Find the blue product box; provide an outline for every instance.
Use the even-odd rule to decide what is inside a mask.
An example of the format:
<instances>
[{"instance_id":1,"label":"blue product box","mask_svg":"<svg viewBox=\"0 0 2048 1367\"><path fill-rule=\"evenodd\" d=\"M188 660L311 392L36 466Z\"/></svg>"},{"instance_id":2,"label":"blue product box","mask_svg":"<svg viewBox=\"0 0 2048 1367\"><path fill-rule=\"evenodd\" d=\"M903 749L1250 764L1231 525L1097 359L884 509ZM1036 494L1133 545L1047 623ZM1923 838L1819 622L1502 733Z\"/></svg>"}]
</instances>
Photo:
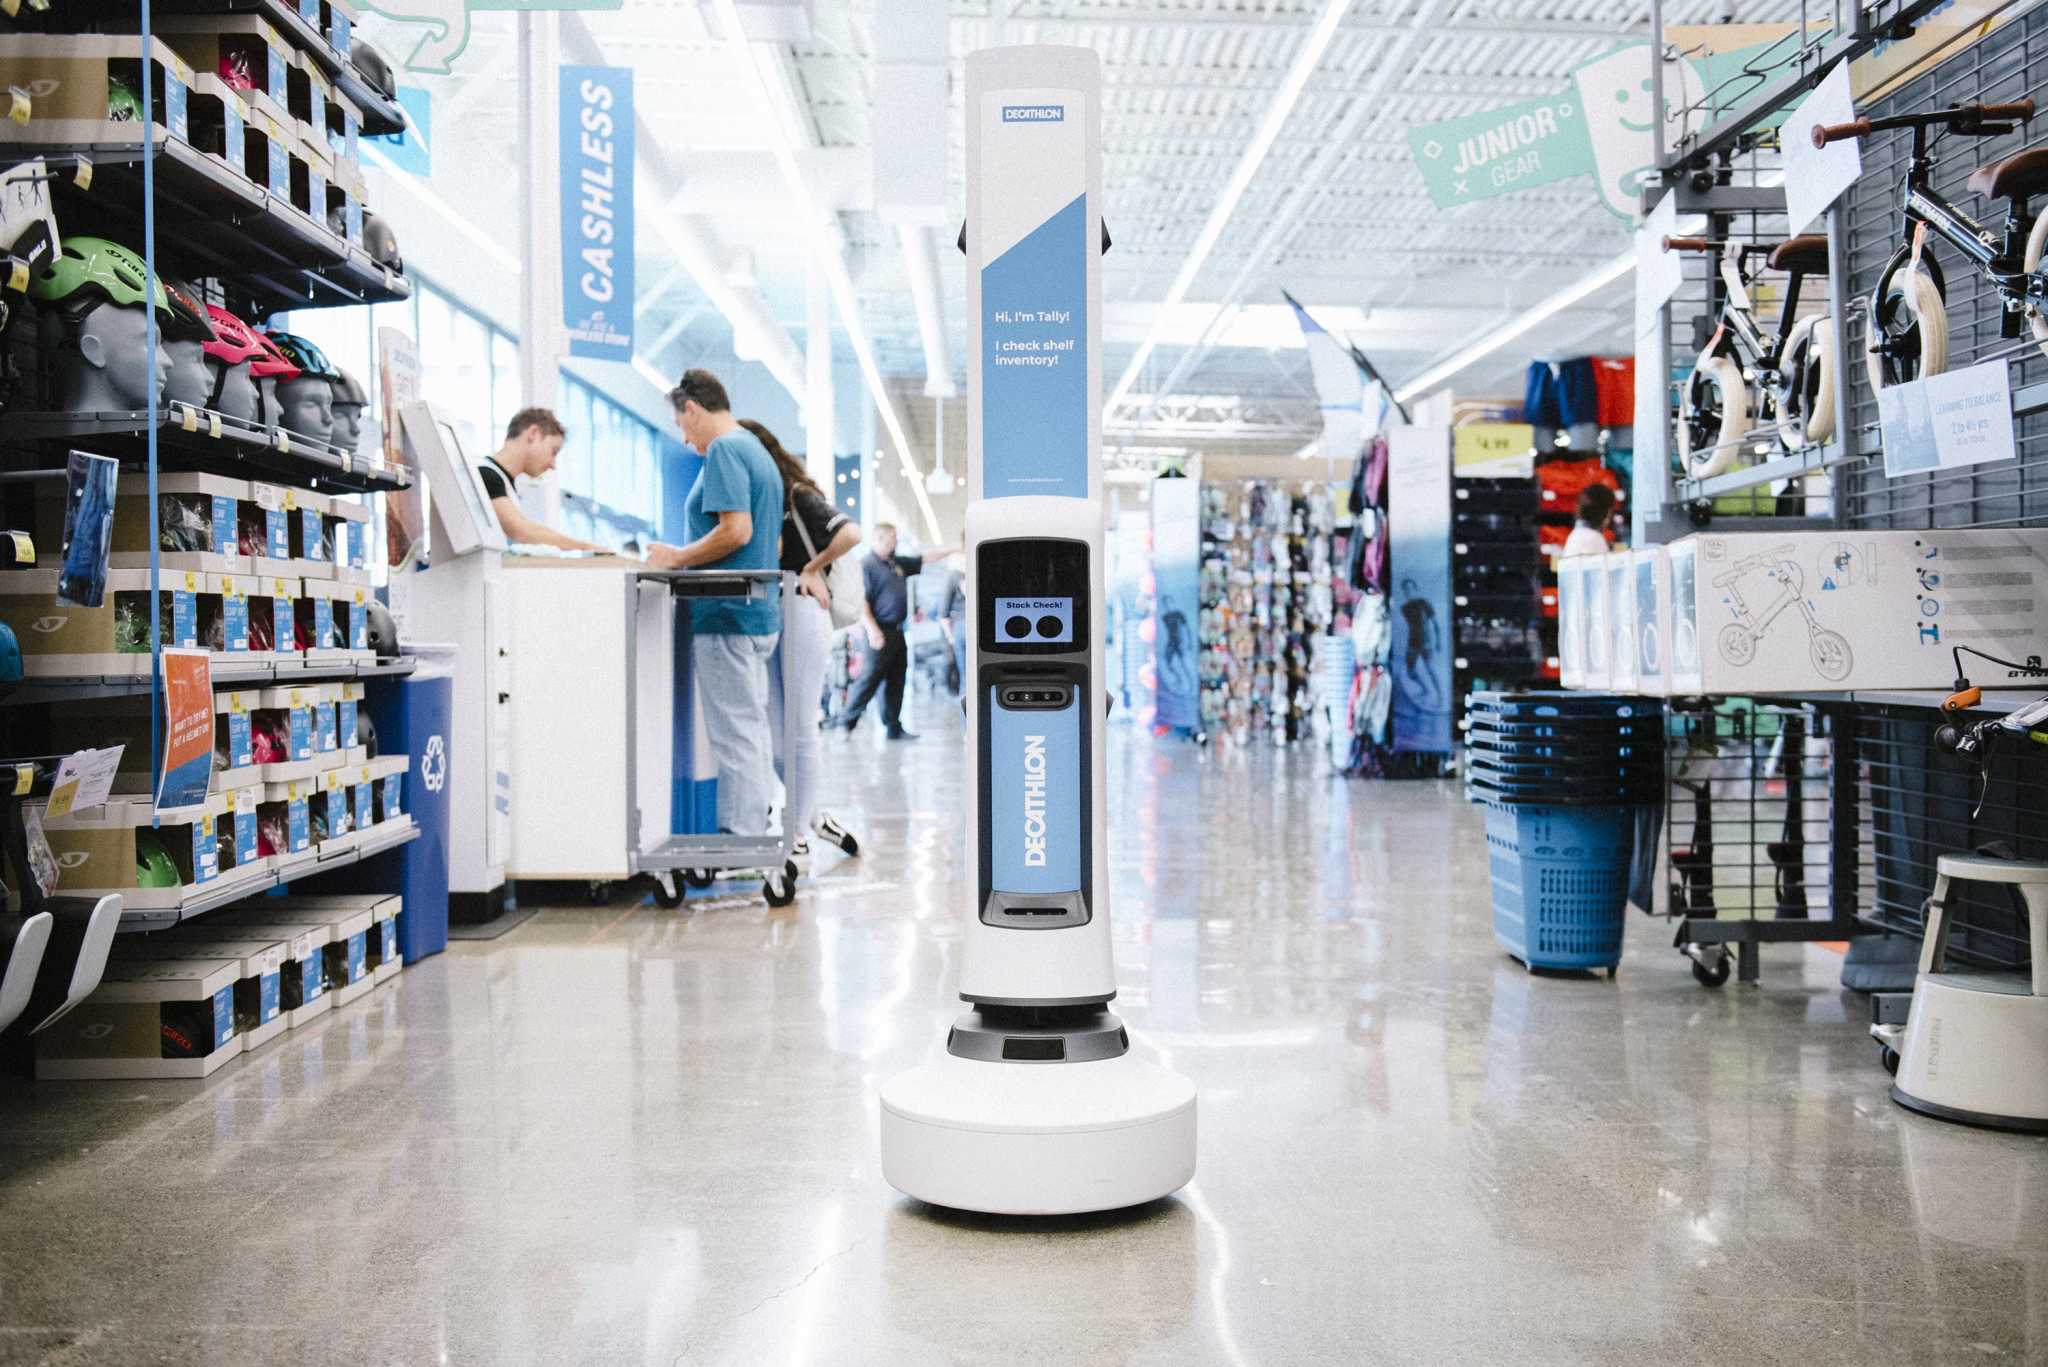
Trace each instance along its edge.
<instances>
[{"instance_id":1,"label":"blue product box","mask_svg":"<svg viewBox=\"0 0 2048 1367\"><path fill-rule=\"evenodd\" d=\"M282 985L280 973L265 973L258 979L258 1014L260 1023L268 1024L277 1017L281 1009Z\"/></svg>"},{"instance_id":2,"label":"blue product box","mask_svg":"<svg viewBox=\"0 0 2048 1367\"><path fill-rule=\"evenodd\" d=\"M352 699L342 699L335 704L337 742L341 749L353 749L358 743L359 736L358 715L359 703Z\"/></svg>"},{"instance_id":3,"label":"blue product box","mask_svg":"<svg viewBox=\"0 0 2048 1367\"><path fill-rule=\"evenodd\" d=\"M233 653L247 653L249 649L249 601L247 597L234 593L223 593L224 637L226 649Z\"/></svg>"},{"instance_id":4,"label":"blue product box","mask_svg":"<svg viewBox=\"0 0 2048 1367\"><path fill-rule=\"evenodd\" d=\"M251 718L246 711L230 711L221 715L226 730L227 742L227 759L229 768L243 768L253 763Z\"/></svg>"},{"instance_id":5,"label":"blue product box","mask_svg":"<svg viewBox=\"0 0 2048 1367\"><path fill-rule=\"evenodd\" d=\"M402 797L402 774L391 774L381 780L378 818L380 822L393 820L403 814Z\"/></svg>"},{"instance_id":6,"label":"blue product box","mask_svg":"<svg viewBox=\"0 0 2048 1367\"><path fill-rule=\"evenodd\" d=\"M283 509L264 509L270 558L284 560L292 559L289 515Z\"/></svg>"},{"instance_id":7,"label":"blue product box","mask_svg":"<svg viewBox=\"0 0 2048 1367\"><path fill-rule=\"evenodd\" d=\"M188 102L189 92L186 86L166 73L164 96L164 124L170 135L179 140L189 142Z\"/></svg>"},{"instance_id":8,"label":"blue product box","mask_svg":"<svg viewBox=\"0 0 2048 1367\"><path fill-rule=\"evenodd\" d=\"M174 644L181 647L198 648L198 613L197 594L186 590L172 590L171 595L172 620L171 625Z\"/></svg>"},{"instance_id":9,"label":"blue product box","mask_svg":"<svg viewBox=\"0 0 2048 1367\"><path fill-rule=\"evenodd\" d=\"M234 1035L233 1006L233 990L231 985L215 992L212 998L213 1032L212 1049L222 1048Z\"/></svg>"},{"instance_id":10,"label":"blue product box","mask_svg":"<svg viewBox=\"0 0 2048 1367\"><path fill-rule=\"evenodd\" d=\"M289 711L291 758L296 761L314 758L315 753L315 741L313 715L311 707L294 707Z\"/></svg>"},{"instance_id":11,"label":"blue product box","mask_svg":"<svg viewBox=\"0 0 2048 1367\"><path fill-rule=\"evenodd\" d=\"M246 867L258 858L258 823L253 808L246 812L236 812L233 822L235 840L235 859L238 867Z\"/></svg>"},{"instance_id":12,"label":"blue product box","mask_svg":"<svg viewBox=\"0 0 2048 1367\"><path fill-rule=\"evenodd\" d=\"M234 555L239 553L237 520L238 500L230 496L212 495L211 500L211 522L215 553L223 555Z\"/></svg>"},{"instance_id":13,"label":"blue product box","mask_svg":"<svg viewBox=\"0 0 2048 1367\"><path fill-rule=\"evenodd\" d=\"M308 799L301 797L288 800L287 808L289 849L291 853L301 853L310 848L310 835Z\"/></svg>"},{"instance_id":14,"label":"blue product box","mask_svg":"<svg viewBox=\"0 0 2048 1367\"><path fill-rule=\"evenodd\" d=\"M312 708L314 740L314 747L317 753L330 753L338 748L336 716L336 705L332 702L325 701L314 704Z\"/></svg>"},{"instance_id":15,"label":"blue product box","mask_svg":"<svg viewBox=\"0 0 2048 1367\"><path fill-rule=\"evenodd\" d=\"M213 816L207 815L191 824L193 884L198 884L215 880L219 874L218 834Z\"/></svg>"},{"instance_id":16,"label":"blue product box","mask_svg":"<svg viewBox=\"0 0 2048 1367\"><path fill-rule=\"evenodd\" d=\"M353 793L353 804L356 822L359 829L365 829L374 824L377 819L373 795L374 785L368 782L356 784Z\"/></svg>"},{"instance_id":17,"label":"blue product box","mask_svg":"<svg viewBox=\"0 0 2048 1367\"><path fill-rule=\"evenodd\" d=\"M379 960L381 966L399 962L400 956L398 945L396 917L389 917L375 923L371 929L379 934Z\"/></svg>"}]
</instances>

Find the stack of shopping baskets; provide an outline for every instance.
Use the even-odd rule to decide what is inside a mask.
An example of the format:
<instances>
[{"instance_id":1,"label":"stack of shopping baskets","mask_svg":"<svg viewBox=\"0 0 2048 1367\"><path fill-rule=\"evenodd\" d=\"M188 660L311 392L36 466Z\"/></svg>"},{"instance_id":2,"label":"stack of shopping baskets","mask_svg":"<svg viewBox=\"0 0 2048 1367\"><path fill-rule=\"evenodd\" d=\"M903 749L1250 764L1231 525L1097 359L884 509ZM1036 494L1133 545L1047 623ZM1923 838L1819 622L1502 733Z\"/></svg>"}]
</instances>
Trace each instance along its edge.
<instances>
[{"instance_id":1,"label":"stack of shopping baskets","mask_svg":"<svg viewBox=\"0 0 2048 1367\"><path fill-rule=\"evenodd\" d=\"M1615 969L1620 959L1638 809L1662 800L1664 750L1662 704L1656 700L1622 696L1552 692L1510 693L1478 692L1468 697L1466 779L1468 796L1487 807L1487 834L1496 936L1505 949L1531 969Z\"/></svg>"}]
</instances>

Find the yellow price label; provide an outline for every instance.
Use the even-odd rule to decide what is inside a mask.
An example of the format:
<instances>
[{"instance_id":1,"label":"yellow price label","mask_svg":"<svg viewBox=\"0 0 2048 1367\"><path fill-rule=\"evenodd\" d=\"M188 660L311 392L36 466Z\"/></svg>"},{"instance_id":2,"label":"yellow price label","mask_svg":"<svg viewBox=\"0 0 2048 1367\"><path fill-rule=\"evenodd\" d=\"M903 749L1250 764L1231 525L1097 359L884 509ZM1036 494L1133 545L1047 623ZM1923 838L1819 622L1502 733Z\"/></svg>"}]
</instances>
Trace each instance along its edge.
<instances>
[{"instance_id":1,"label":"yellow price label","mask_svg":"<svg viewBox=\"0 0 2048 1367\"><path fill-rule=\"evenodd\" d=\"M4 13L10 19L18 17L20 9L20 0L0 0L0 13Z\"/></svg>"},{"instance_id":2,"label":"yellow price label","mask_svg":"<svg viewBox=\"0 0 2048 1367\"><path fill-rule=\"evenodd\" d=\"M295 491L287 489L283 495L283 507L285 511L296 511L298 506Z\"/></svg>"},{"instance_id":3,"label":"yellow price label","mask_svg":"<svg viewBox=\"0 0 2048 1367\"><path fill-rule=\"evenodd\" d=\"M77 779L73 779L53 788L45 814L46 819L56 819L68 815L72 810L80 784Z\"/></svg>"},{"instance_id":4,"label":"yellow price label","mask_svg":"<svg viewBox=\"0 0 2048 1367\"><path fill-rule=\"evenodd\" d=\"M15 766L14 791L14 796L24 796L29 793L33 785L34 773L33 765L25 764L19 764Z\"/></svg>"},{"instance_id":5,"label":"yellow price label","mask_svg":"<svg viewBox=\"0 0 2048 1367\"><path fill-rule=\"evenodd\" d=\"M93 181L94 167L92 162L88 157L78 156L74 172L74 183L80 191L90 190Z\"/></svg>"},{"instance_id":6,"label":"yellow price label","mask_svg":"<svg viewBox=\"0 0 2048 1367\"><path fill-rule=\"evenodd\" d=\"M275 430L276 440L276 446L280 453L290 454L290 434L284 428L279 428ZM287 506L290 507L290 496L287 494Z\"/></svg>"},{"instance_id":7,"label":"yellow price label","mask_svg":"<svg viewBox=\"0 0 2048 1367\"><path fill-rule=\"evenodd\" d=\"M28 533L17 530L10 530L5 533L11 543L15 561L18 567L36 564L36 551L33 539Z\"/></svg>"},{"instance_id":8,"label":"yellow price label","mask_svg":"<svg viewBox=\"0 0 2048 1367\"><path fill-rule=\"evenodd\" d=\"M31 273L27 263L17 258L8 257L9 265L7 288L12 292L25 293L28 287Z\"/></svg>"},{"instance_id":9,"label":"yellow price label","mask_svg":"<svg viewBox=\"0 0 2048 1367\"><path fill-rule=\"evenodd\" d=\"M291 689L288 695L289 707L296 708L304 705L301 690L297 689Z\"/></svg>"},{"instance_id":10,"label":"yellow price label","mask_svg":"<svg viewBox=\"0 0 2048 1367\"><path fill-rule=\"evenodd\" d=\"M234 715L241 715L246 713L247 709L243 695L239 693L231 693L227 695L229 712Z\"/></svg>"},{"instance_id":11,"label":"yellow price label","mask_svg":"<svg viewBox=\"0 0 2048 1367\"><path fill-rule=\"evenodd\" d=\"M209 422L209 435L216 440L222 436L222 427L221 416L217 413L210 412L208 416Z\"/></svg>"},{"instance_id":12,"label":"yellow price label","mask_svg":"<svg viewBox=\"0 0 2048 1367\"><path fill-rule=\"evenodd\" d=\"M183 574L185 591L196 593L199 589L198 573L191 571L187 571Z\"/></svg>"},{"instance_id":13,"label":"yellow price label","mask_svg":"<svg viewBox=\"0 0 2048 1367\"><path fill-rule=\"evenodd\" d=\"M9 105L8 116L12 121L24 126L31 120L32 102L30 94L20 86L11 86L9 90Z\"/></svg>"},{"instance_id":14,"label":"yellow price label","mask_svg":"<svg viewBox=\"0 0 2048 1367\"><path fill-rule=\"evenodd\" d=\"M181 416L181 429L188 433L196 433L199 426L199 415L198 410L188 405L179 405Z\"/></svg>"}]
</instances>

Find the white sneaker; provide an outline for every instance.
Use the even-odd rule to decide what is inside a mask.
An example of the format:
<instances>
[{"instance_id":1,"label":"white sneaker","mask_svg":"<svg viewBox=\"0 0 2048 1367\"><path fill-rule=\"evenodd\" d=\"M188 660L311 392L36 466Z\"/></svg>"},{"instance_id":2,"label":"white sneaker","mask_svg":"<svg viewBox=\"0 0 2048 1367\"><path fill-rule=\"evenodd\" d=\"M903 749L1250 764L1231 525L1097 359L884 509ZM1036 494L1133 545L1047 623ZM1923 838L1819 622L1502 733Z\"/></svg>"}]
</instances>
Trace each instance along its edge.
<instances>
[{"instance_id":1,"label":"white sneaker","mask_svg":"<svg viewBox=\"0 0 2048 1367\"><path fill-rule=\"evenodd\" d=\"M854 834L830 816L821 814L813 823L813 828L821 837L837 846L850 857L859 854L859 841Z\"/></svg>"}]
</instances>

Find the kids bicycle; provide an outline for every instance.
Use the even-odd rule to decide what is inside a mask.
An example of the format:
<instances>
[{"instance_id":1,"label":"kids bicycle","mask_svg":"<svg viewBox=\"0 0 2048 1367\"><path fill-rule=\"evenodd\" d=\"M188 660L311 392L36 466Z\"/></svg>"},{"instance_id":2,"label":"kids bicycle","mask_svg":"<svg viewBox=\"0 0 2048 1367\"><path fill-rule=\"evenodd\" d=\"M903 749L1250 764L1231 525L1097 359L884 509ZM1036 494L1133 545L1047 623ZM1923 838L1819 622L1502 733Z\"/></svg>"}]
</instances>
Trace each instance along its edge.
<instances>
[{"instance_id":1,"label":"kids bicycle","mask_svg":"<svg viewBox=\"0 0 2048 1367\"><path fill-rule=\"evenodd\" d=\"M1832 437L1835 423L1835 327L1829 315L1797 316L1802 286L1808 275L1825 275L1828 265L1827 238L1818 234L1797 236L1779 243L1737 245L1696 237L1665 237L1664 250L1714 253L1724 295L1719 324L1686 382L1678 429L1680 465L1693 478L1711 477L1735 468L1752 432L1768 424L1786 450L1821 445ZM1749 295L1758 275L1749 266L1758 257L1766 268L1788 274L1777 322L1768 330L1758 317Z\"/></svg>"},{"instance_id":2,"label":"kids bicycle","mask_svg":"<svg viewBox=\"0 0 2048 1367\"><path fill-rule=\"evenodd\" d=\"M1930 233L1957 248L1991 285L2002 303L2001 336L2018 339L2028 328L2048 352L2048 272L2043 269L2044 251L2048 251L2048 213L2032 218L2027 201L2048 188L2048 146L2034 147L1976 169L1967 186L1982 197L2009 201L2002 235L1981 225L1944 199L1932 186L1935 165L1928 130L1974 137L2002 136L2032 119L2035 102L2026 99L2010 103L1961 105L1929 113L1858 119L1842 124L1813 126L1811 137L1816 147L1900 128L1912 129L1912 153L1903 184L1903 240L1879 277L1871 297L1866 361L1874 390L1942 372L1949 361L1945 278L1936 258L1926 250Z\"/></svg>"}]
</instances>

